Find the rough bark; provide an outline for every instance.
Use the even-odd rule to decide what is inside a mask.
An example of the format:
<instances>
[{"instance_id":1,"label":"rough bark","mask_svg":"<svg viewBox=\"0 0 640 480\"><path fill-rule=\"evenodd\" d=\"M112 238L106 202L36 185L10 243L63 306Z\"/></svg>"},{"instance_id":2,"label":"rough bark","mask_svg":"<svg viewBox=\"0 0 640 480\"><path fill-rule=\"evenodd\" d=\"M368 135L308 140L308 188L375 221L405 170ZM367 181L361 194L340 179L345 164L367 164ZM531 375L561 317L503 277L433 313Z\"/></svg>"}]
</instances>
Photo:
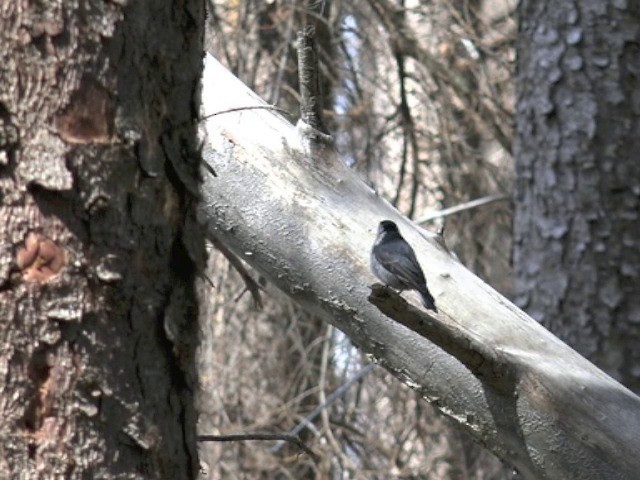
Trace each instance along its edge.
<instances>
[{"instance_id":1,"label":"rough bark","mask_svg":"<svg viewBox=\"0 0 640 480\"><path fill-rule=\"evenodd\" d=\"M201 67L202 2L189 0L176 9L171 1L133 2L127 6L118 1L1 2L0 7L0 176L0 376L0 478L192 478L198 473L192 391L195 300L192 284L197 270L192 257L202 249L202 238L189 222L190 198L183 181L196 173L195 101Z\"/></svg>"},{"instance_id":2,"label":"rough bark","mask_svg":"<svg viewBox=\"0 0 640 480\"><path fill-rule=\"evenodd\" d=\"M518 304L566 342L635 392L640 392L640 304L640 163L637 158L640 144L640 7L636 1L521 1L518 45L517 172L514 263L517 278Z\"/></svg>"},{"instance_id":3,"label":"rough bark","mask_svg":"<svg viewBox=\"0 0 640 480\"><path fill-rule=\"evenodd\" d=\"M266 108L212 115L233 107L265 105L212 57L207 57L203 82L203 115L211 115L204 125L204 158L218 175L204 174L200 215L208 231L269 278L302 305L339 327L353 342L514 467L526 478L572 479L585 478L630 479L636 477L640 462L635 452L640 447L637 432L640 427L640 399L576 353L468 271L430 235L418 229L372 191L338 157L332 146L316 147L312 158L306 139L284 119ZM423 337L394 322L367 300L374 277L368 272L368 257L378 221L384 218L396 220L404 236L415 249L442 314L439 318L458 345L467 340L480 361L476 372ZM482 355L497 369L482 368ZM498 377L508 372L510 385Z\"/></svg>"}]
</instances>

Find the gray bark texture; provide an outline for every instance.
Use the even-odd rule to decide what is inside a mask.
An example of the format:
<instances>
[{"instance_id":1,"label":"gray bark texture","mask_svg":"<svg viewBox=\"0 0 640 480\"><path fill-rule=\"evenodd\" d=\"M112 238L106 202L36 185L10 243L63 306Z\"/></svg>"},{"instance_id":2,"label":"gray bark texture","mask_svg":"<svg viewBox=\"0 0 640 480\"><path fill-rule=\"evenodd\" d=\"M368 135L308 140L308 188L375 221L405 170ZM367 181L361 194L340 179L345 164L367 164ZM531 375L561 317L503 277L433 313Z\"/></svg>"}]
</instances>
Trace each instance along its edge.
<instances>
[{"instance_id":1,"label":"gray bark texture","mask_svg":"<svg viewBox=\"0 0 640 480\"><path fill-rule=\"evenodd\" d=\"M185 0L178 9L172 1L124 2L50 0L43 2L0 2L0 327L0 479L125 478L191 479L197 475L193 371L195 300L196 257L204 251L202 237L189 220L191 198L184 179L195 178L197 145L194 124L201 67L203 4L197 0Z\"/></svg>"},{"instance_id":2,"label":"gray bark texture","mask_svg":"<svg viewBox=\"0 0 640 480\"><path fill-rule=\"evenodd\" d=\"M514 251L514 264L517 281L517 304L583 355L635 392L640 393L640 206L640 13L639 2L588 0L526 0L519 3L520 27L518 42L516 169L517 173Z\"/></svg>"},{"instance_id":3,"label":"gray bark texture","mask_svg":"<svg viewBox=\"0 0 640 480\"><path fill-rule=\"evenodd\" d=\"M640 398L602 372L468 271L433 235L417 228L361 181L356 172L346 167L330 144L309 146L308 127L297 129L273 111L212 57L207 55L203 79L202 103L204 147L203 158L216 173L216 177L203 167L202 202L198 213L209 234L221 241L299 303L347 333L351 341L430 402L528 479L635 479L640 468ZM395 220L406 240L413 246L440 312L434 319L398 298L369 288L376 280L369 271L368 260L379 220ZM417 306L418 298L405 294Z\"/></svg>"}]
</instances>

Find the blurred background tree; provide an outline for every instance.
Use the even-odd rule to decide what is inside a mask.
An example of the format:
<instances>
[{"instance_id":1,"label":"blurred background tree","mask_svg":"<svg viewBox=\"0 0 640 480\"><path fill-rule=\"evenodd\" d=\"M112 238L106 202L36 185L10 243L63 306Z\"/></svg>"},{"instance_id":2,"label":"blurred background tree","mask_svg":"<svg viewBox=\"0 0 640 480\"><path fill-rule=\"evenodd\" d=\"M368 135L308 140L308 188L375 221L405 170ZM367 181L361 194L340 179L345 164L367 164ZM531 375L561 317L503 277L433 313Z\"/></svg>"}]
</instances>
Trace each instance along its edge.
<instances>
[{"instance_id":1,"label":"blurred background tree","mask_svg":"<svg viewBox=\"0 0 640 480\"><path fill-rule=\"evenodd\" d=\"M548 0L543 2L523 1L520 6L520 29L518 37L518 124L516 166L517 170L514 265L517 280L516 303L577 351L636 393L640 395L640 308L637 300L640 296L640 163L637 158L640 144L640 7L635 3L605 2L594 5L584 2L576 4Z\"/></svg>"}]
</instances>

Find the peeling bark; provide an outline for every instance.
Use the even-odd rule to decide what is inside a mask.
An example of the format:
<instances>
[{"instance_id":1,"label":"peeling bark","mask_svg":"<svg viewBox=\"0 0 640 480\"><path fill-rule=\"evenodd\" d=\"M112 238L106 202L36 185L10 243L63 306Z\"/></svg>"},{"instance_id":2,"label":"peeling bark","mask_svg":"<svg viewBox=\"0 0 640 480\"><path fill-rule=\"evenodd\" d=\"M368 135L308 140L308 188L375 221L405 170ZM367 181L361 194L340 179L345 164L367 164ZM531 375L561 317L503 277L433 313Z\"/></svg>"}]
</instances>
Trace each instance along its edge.
<instances>
[{"instance_id":1,"label":"peeling bark","mask_svg":"<svg viewBox=\"0 0 640 480\"><path fill-rule=\"evenodd\" d=\"M191 199L182 179L196 175L196 145L193 123L201 62L202 3L189 0L179 9L168 1L134 2L127 7L116 1L54 2L3 2L0 6L0 186L0 376L0 450L0 478L193 478L198 474L192 385L195 336L192 325L197 311L193 283L197 268L193 258L202 251L202 238L189 220Z\"/></svg>"}]
</instances>

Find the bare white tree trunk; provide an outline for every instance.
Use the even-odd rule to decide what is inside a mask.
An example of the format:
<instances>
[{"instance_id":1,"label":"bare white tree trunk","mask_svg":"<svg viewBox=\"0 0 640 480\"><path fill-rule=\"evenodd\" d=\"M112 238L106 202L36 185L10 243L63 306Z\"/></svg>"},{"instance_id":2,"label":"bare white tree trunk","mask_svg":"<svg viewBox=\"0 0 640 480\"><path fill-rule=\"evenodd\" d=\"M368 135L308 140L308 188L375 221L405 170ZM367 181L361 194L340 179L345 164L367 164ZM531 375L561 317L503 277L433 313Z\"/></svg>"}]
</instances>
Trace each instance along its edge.
<instances>
[{"instance_id":1,"label":"bare white tree trunk","mask_svg":"<svg viewBox=\"0 0 640 480\"><path fill-rule=\"evenodd\" d=\"M346 333L353 342L514 467L526 478L573 479L595 478L634 479L640 469L640 458L634 453L640 450L640 399L571 349L466 269L432 235L418 229L362 182L356 173L346 167L330 145L312 145L304 134L267 106L211 56L206 57L203 83L202 114L209 117L203 125L204 159L217 175L204 168L200 217L211 233L309 310L320 315ZM376 296L376 302L405 324L414 325L444 349L387 317L368 300L375 279L368 271L368 256L379 220L393 219L415 249L442 314L435 319L393 297L386 299ZM250 109L228 111L242 106Z\"/></svg>"}]
</instances>

